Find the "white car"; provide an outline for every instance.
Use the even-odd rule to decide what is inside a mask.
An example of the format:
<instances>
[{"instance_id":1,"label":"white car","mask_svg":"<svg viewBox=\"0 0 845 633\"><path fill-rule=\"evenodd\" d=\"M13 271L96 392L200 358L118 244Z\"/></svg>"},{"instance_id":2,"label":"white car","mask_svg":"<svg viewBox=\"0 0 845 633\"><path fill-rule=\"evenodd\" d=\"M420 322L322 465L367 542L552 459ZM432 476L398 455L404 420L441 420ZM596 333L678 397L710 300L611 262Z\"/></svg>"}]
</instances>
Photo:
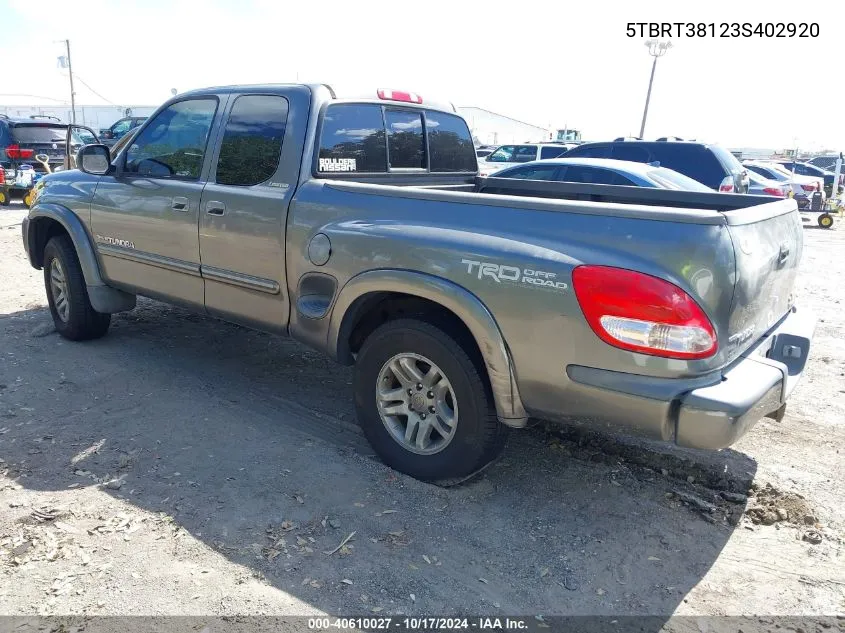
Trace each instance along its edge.
<instances>
[{"instance_id":1,"label":"white car","mask_svg":"<svg viewBox=\"0 0 845 633\"><path fill-rule=\"evenodd\" d=\"M556 158L576 145L573 144L537 143L530 144L513 144L500 146L491 154L478 160L480 175L486 176L502 169L526 162Z\"/></svg>"},{"instance_id":2,"label":"white car","mask_svg":"<svg viewBox=\"0 0 845 633\"><path fill-rule=\"evenodd\" d=\"M816 191L820 191L824 194L824 183L823 178L794 174L778 163L763 161L746 161L742 163L749 171L754 172L765 178L778 181L781 185L790 189L793 197L810 197Z\"/></svg>"}]
</instances>

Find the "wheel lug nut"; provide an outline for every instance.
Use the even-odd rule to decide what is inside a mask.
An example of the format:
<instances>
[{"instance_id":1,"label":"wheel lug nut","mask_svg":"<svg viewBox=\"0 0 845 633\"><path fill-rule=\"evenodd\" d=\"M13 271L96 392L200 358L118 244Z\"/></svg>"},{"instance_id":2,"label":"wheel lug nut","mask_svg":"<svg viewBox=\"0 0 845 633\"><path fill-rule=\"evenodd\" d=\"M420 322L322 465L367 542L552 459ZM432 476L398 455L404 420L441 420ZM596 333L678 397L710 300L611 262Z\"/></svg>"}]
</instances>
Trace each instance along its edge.
<instances>
[{"instance_id":1,"label":"wheel lug nut","mask_svg":"<svg viewBox=\"0 0 845 633\"><path fill-rule=\"evenodd\" d=\"M420 383L418 383L416 388L417 388L418 391L421 391L423 387L424 386Z\"/></svg>"},{"instance_id":2,"label":"wheel lug nut","mask_svg":"<svg viewBox=\"0 0 845 633\"><path fill-rule=\"evenodd\" d=\"M420 416L421 419L426 419L426 415L425 413L421 413Z\"/></svg>"},{"instance_id":3,"label":"wheel lug nut","mask_svg":"<svg viewBox=\"0 0 845 633\"><path fill-rule=\"evenodd\" d=\"M431 399L434 398L434 395L432 391L428 391L430 392L427 392L427 398Z\"/></svg>"},{"instance_id":4,"label":"wheel lug nut","mask_svg":"<svg viewBox=\"0 0 845 633\"><path fill-rule=\"evenodd\" d=\"M435 409L434 406L430 406L429 408L429 412L433 414L435 413Z\"/></svg>"},{"instance_id":5,"label":"wheel lug nut","mask_svg":"<svg viewBox=\"0 0 845 633\"><path fill-rule=\"evenodd\" d=\"M413 391L410 389L408 389L407 392L409 396L413 394Z\"/></svg>"}]
</instances>

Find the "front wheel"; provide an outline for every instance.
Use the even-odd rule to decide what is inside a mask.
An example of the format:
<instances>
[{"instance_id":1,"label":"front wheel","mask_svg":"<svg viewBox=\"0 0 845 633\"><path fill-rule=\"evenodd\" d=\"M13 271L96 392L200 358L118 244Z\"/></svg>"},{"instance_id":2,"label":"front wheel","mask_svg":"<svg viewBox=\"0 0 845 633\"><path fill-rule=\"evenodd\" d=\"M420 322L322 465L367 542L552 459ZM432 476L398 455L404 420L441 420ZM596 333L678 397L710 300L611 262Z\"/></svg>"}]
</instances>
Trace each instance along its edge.
<instances>
[{"instance_id":1,"label":"front wheel","mask_svg":"<svg viewBox=\"0 0 845 633\"><path fill-rule=\"evenodd\" d=\"M106 334L109 327L111 315L97 312L90 303L84 278L72 241L66 235L51 238L44 250L43 271L49 306L56 329L63 337L77 341L99 338Z\"/></svg>"},{"instance_id":2,"label":"front wheel","mask_svg":"<svg viewBox=\"0 0 845 633\"><path fill-rule=\"evenodd\" d=\"M504 446L507 430L497 419L494 403L483 369L479 368L453 336L436 326L414 319L401 319L381 325L364 342L356 361L354 383L356 412L364 433L379 456L391 467L421 480L448 479L470 475L491 461Z\"/></svg>"},{"instance_id":3,"label":"front wheel","mask_svg":"<svg viewBox=\"0 0 845 633\"><path fill-rule=\"evenodd\" d=\"M834 221L832 216L826 213L820 215L818 219L818 223L821 228L828 229L832 227Z\"/></svg>"}]
</instances>

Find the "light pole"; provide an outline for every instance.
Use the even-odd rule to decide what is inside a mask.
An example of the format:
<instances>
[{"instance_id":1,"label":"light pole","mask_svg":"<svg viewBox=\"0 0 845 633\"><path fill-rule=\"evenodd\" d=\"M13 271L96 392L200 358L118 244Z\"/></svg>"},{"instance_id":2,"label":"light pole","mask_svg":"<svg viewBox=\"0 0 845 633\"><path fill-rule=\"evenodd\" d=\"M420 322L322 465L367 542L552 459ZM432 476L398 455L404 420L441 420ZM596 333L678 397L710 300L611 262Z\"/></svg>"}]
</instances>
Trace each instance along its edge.
<instances>
[{"instance_id":1,"label":"light pole","mask_svg":"<svg viewBox=\"0 0 845 633\"><path fill-rule=\"evenodd\" d=\"M71 61L69 40L62 40L66 47L66 56L62 56L58 58L60 68L67 68L69 72L71 98L72 116L72 124L76 124L75 99L75 95Z\"/></svg>"},{"instance_id":2,"label":"light pole","mask_svg":"<svg viewBox=\"0 0 845 633\"><path fill-rule=\"evenodd\" d=\"M657 40L648 40L645 44L648 48L649 53L654 59L652 67L648 89L641 126L640 131L639 138L643 139L650 99L656 67L657 59L665 55L668 50L672 46L671 42L661 42Z\"/></svg>"}]
</instances>

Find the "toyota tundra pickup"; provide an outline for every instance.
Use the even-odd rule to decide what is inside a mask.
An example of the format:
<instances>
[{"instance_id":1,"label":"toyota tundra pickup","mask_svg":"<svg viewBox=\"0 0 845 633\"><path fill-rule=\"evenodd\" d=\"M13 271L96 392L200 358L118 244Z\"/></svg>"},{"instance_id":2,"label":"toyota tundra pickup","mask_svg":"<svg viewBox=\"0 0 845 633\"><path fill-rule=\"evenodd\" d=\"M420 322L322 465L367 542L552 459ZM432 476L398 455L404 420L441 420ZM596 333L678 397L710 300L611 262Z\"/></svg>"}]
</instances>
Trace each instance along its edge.
<instances>
[{"instance_id":1,"label":"toyota tundra pickup","mask_svg":"<svg viewBox=\"0 0 845 633\"><path fill-rule=\"evenodd\" d=\"M49 308L59 334L71 340L95 339L106 334L112 314L133 309L138 294L269 332L288 335L354 368L354 403L363 432L386 464L420 479L435 480L466 476L499 454L509 428L525 427L528 417L580 419L633 431L688 447L717 450L731 444L764 416L782 420L786 401L804 370L816 319L796 303L794 285L802 251L802 229L795 201L763 197L515 180L479 177L470 131L453 106L407 92L379 90L359 98L340 98L326 85L265 85L213 88L181 94L160 107L115 156L103 145L86 145L77 155L78 168L42 178L22 233L31 266L43 270Z\"/></svg>"}]
</instances>

